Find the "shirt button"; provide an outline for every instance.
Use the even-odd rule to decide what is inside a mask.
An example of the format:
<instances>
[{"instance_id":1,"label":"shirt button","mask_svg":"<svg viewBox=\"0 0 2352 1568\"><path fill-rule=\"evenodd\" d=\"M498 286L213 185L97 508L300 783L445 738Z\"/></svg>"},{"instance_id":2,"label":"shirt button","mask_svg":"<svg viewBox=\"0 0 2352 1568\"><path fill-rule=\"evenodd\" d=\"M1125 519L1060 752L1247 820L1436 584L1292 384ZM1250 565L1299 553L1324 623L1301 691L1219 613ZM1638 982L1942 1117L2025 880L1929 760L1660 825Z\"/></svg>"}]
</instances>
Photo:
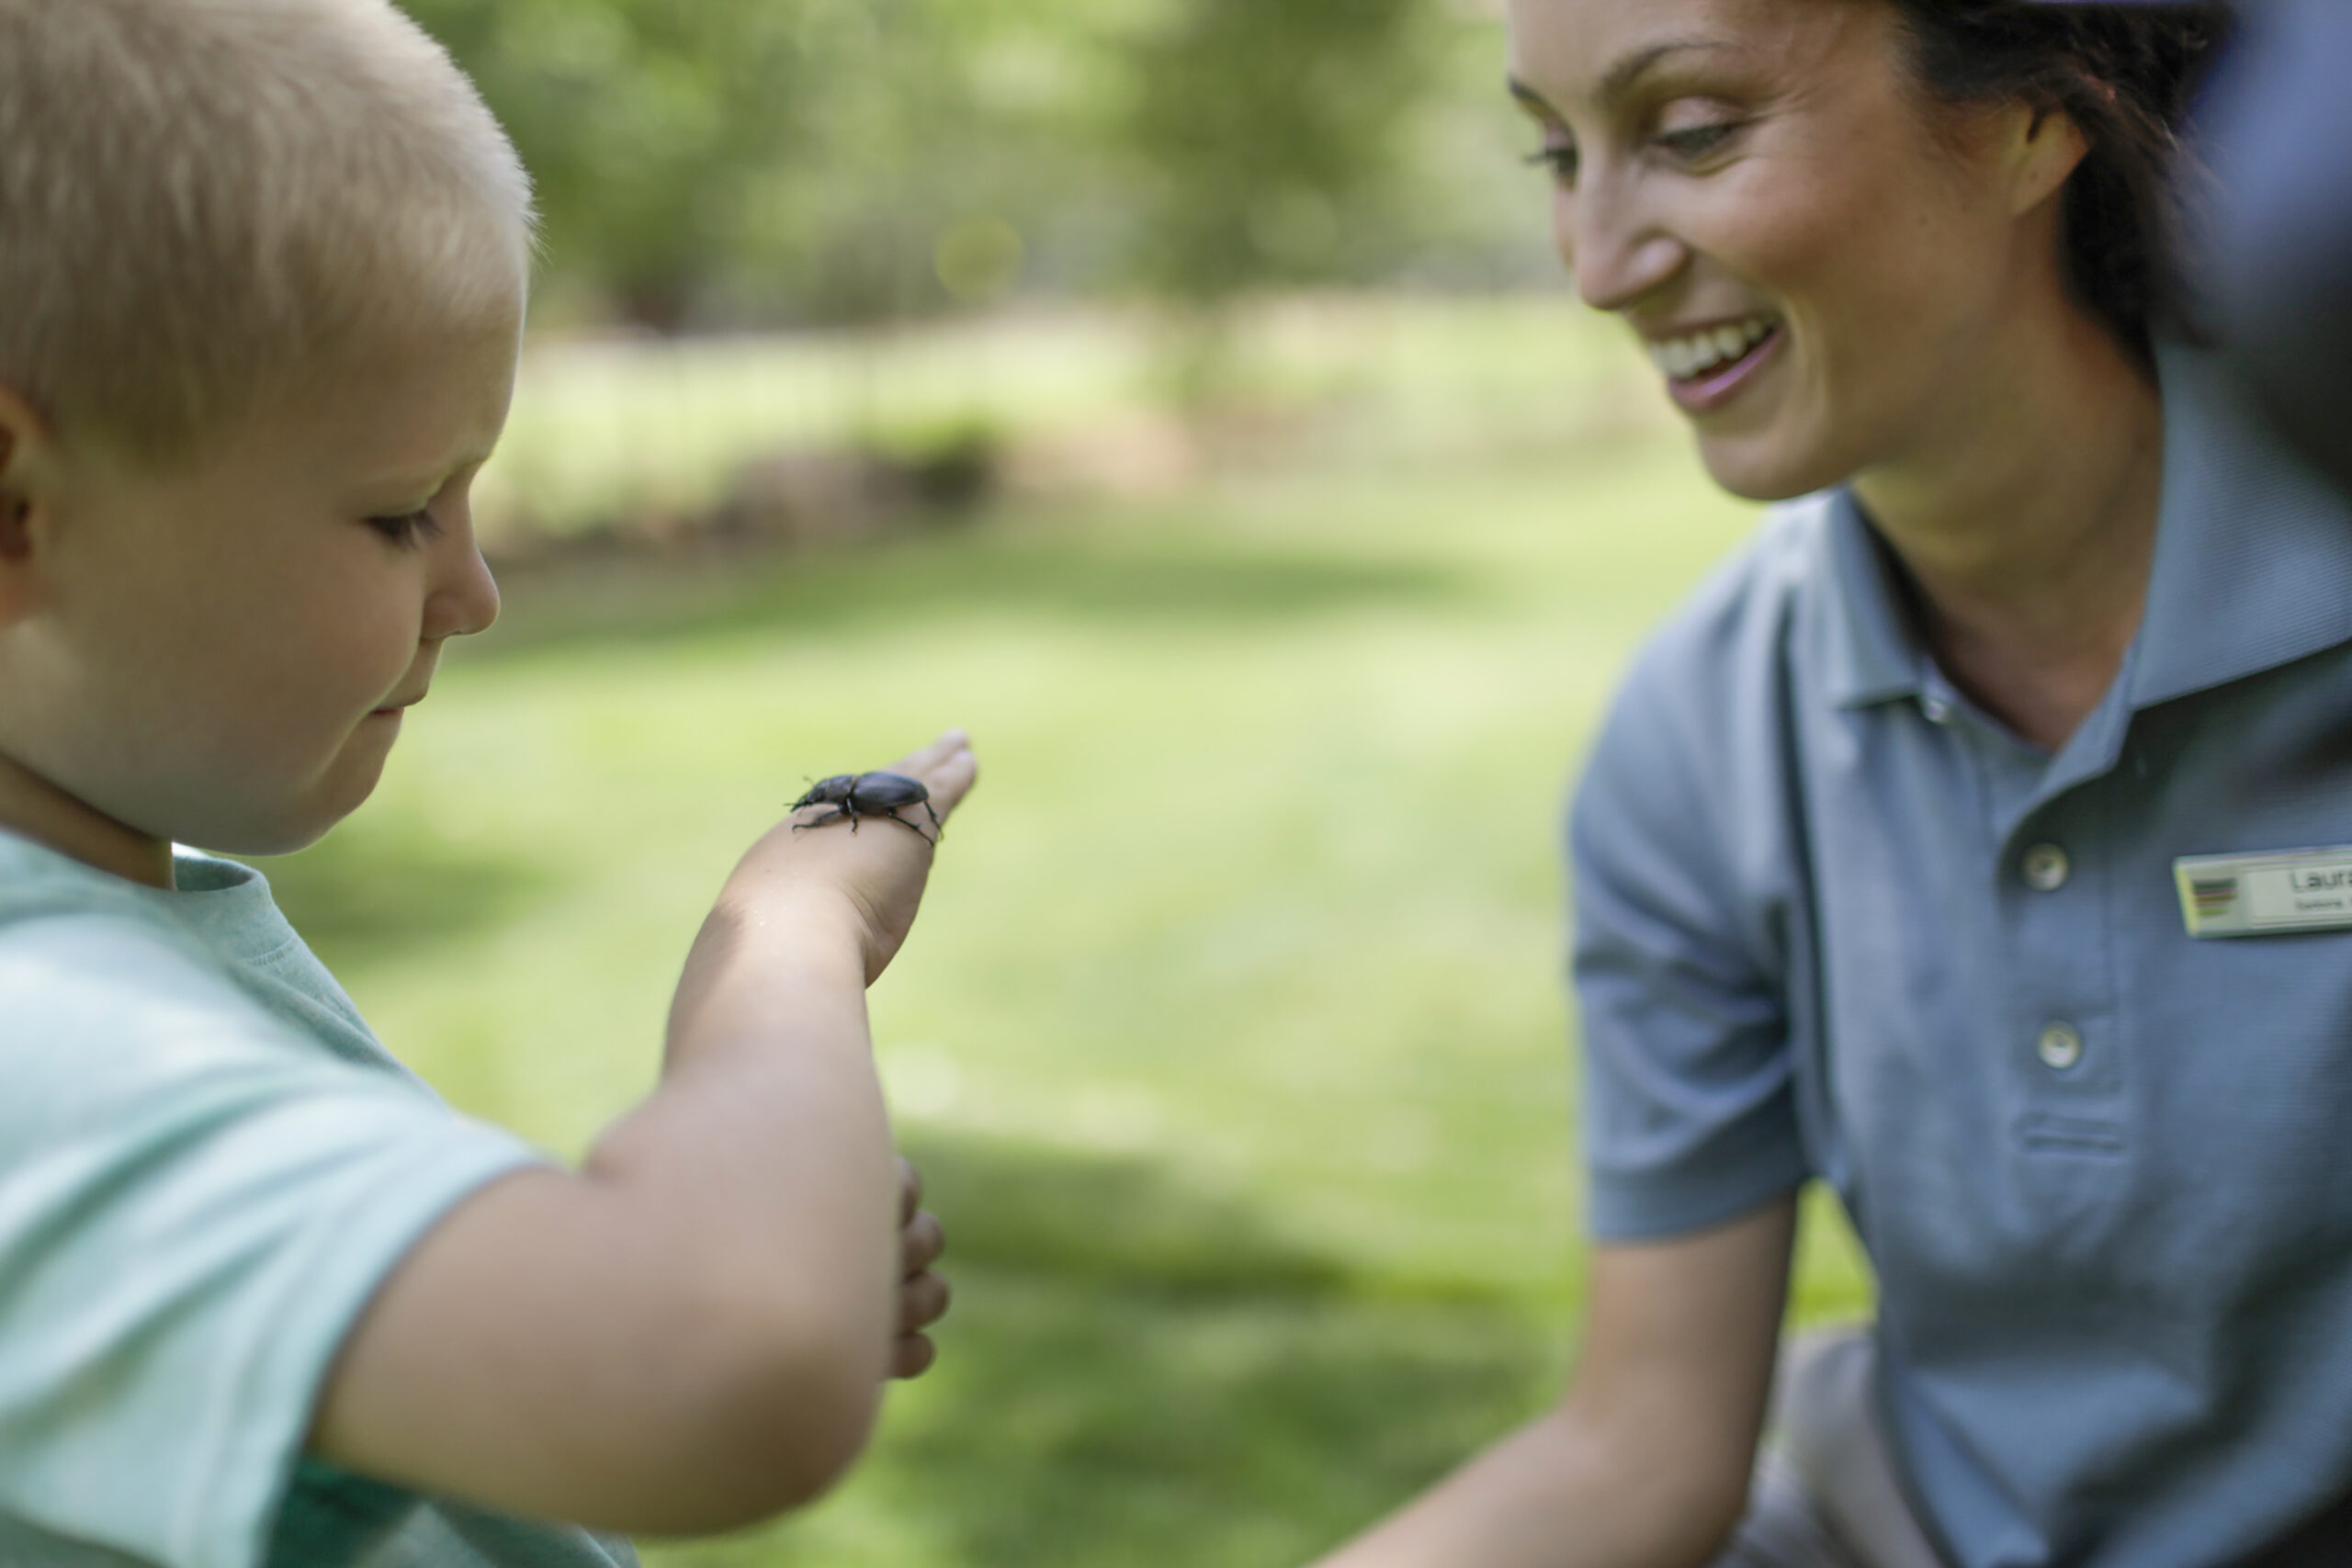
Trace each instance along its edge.
<instances>
[{"instance_id":1,"label":"shirt button","mask_svg":"<svg viewBox=\"0 0 2352 1568\"><path fill-rule=\"evenodd\" d=\"M1926 718L1933 725L1943 726L1950 722L1952 715L1951 705L1941 697L1929 696L1922 699L1921 709Z\"/></svg>"},{"instance_id":2,"label":"shirt button","mask_svg":"<svg viewBox=\"0 0 2352 1568\"><path fill-rule=\"evenodd\" d=\"M2034 846L2026 852L2021 863L2022 875L2027 884L2036 891L2053 892L2064 886L2069 877L2071 869L2070 859L2064 849L2055 844L2044 843Z\"/></svg>"},{"instance_id":3,"label":"shirt button","mask_svg":"<svg viewBox=\"0 0 2352 1568\"><path fill-rule=\"evenodd\" d=\"M2041 1031L2037 1043L2038 1054L2043 1064L2054 1071L2065 1072L2078 1064L2084 1053L2085 1043L2078 1031L2068 1023L2053 1021Z\"/></svg>"}]
</instances>

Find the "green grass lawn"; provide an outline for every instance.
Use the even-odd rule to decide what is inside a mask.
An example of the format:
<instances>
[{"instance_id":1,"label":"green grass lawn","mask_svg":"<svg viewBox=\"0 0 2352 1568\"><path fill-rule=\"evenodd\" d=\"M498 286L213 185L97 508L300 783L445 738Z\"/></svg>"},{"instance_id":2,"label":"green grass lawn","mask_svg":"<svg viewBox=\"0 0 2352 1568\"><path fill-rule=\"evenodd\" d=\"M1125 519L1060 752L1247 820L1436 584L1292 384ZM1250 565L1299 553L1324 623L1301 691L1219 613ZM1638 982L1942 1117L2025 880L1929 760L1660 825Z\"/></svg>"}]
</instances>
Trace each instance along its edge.
<instances>
[{"instance_id":1,"label":"green grass lawn","mask_svg":"<svg viewBox=\"0 0 2352 1568\"><path fill-rule=\"evenodd\" d=\"M1303 424L1284 450L1148 501L1015 501L965 527L821 557L571 570L512 581L505 624L452 659L372 806L315 852L269 865L288 905L388 1040L458 1104L570 1153L650 1086L668 989L704 908L736 855L813 776L878 762L956 723L978 738L985 781L952 831L916 938L873 998L881 1060L904 1143L927 1169L959 1294L933 1377L893 1393L872 1458L839 1495L805 1517L738 1540L653 1550L656 1564L1235 1568L1297 1562L1371 1519L1553 1396L1579 1326L1579 1199L1556 840L1564 792L1629 648L1753 519L1709 488L1629 348L1553 304L1413 315L1410 329L1317 338ZM1869 1288L1840 1231L1808 1226L1797 1306L1809 1318L1864 1309Z\"/></svg>"}]
</instances>

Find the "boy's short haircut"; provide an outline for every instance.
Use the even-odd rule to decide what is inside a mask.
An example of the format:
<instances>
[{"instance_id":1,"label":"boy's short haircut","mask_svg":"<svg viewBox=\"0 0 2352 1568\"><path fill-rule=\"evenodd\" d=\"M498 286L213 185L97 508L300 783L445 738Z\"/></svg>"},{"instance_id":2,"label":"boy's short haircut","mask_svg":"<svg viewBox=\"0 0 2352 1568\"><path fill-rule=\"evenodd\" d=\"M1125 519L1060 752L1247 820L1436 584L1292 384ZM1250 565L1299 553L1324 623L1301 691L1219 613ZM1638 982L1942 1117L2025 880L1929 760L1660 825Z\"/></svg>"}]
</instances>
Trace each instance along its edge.
<instances>
[{"instance_id":1,"label":"boy's short haircut","mask_svg":"<svg viewBox=\"0 0 2352 1568\"><path fill-rule=\"evenodd\" d=\"M443 49L386 0L0 0L0 383L30 400L66 440L96 439L145 463L171 463L275 400L300 395L361 353L398 348L419 333L494 323L514 308L527 282L535 234L529 180L497 120Z\"/></svg>"}]
</instances>

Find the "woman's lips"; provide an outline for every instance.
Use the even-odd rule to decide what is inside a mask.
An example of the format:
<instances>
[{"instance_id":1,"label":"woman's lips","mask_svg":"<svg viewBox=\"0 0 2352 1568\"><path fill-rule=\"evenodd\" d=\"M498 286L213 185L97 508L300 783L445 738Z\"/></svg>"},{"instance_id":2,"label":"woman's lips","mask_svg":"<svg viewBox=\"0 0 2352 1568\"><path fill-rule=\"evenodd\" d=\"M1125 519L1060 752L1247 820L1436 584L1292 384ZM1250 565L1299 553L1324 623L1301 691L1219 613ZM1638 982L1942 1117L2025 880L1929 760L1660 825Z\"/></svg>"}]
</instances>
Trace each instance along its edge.
<instances>
[{"instance_id":1,"label":"woman's lips","mask_svg":"<svg viewBox=\"0 0 2352 1568\"><path fill-rule=\"evenodd\" d=\"M1668 391L1679 407L1690 415L1715 412L1732 400L1777 357L1788 335L1784 325L1776 322L1743 355L1686 377L1668 377Z\"/></svg>"}]
</instances>

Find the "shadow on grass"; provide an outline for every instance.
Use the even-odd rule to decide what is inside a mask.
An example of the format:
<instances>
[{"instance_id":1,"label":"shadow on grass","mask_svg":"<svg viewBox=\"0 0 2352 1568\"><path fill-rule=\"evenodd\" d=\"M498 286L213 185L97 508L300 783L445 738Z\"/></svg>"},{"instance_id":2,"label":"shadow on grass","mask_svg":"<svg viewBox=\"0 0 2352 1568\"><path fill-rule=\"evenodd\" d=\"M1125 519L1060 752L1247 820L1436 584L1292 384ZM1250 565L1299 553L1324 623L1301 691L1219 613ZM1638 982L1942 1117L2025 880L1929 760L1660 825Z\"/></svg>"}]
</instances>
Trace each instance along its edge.
<instances>
[{"instance_id":1,"label":"shadow on grass","mask_svg":"<svg viewBox=\"0 0 2352 1568\"><path fill-rule=\"evenodd\" d=\"M1162 1568L1266 1568L1304 1560L1362 1527L1538 1407L1556 1382L1566 1325L1507 1300L1440 1302L1396 1296L1313 1244L1283 1235L1249 1204L1203 1192L1149 1163L933 1137L915 1148L949 1230L957 1306L940 1334L943 1362L925 1382L895 1395L876 1451L845 1495L815 1518L725 1542L649 1550L651 1568L777 1568L885 1562L909 1568L1026 1568L1136 1563ZM844 1549L850 1540L879 1543L876 1552Z\"/></svg>"},{"instance_id":2,"label":"shadow on grass","mask_svg":"<svg viewBox=\"0 0 2352 1568\"><path fill-rule=\"evenodd\" d=\"M1242 549L1220 551L1156 535L1111 542L1080 534L1001 537L967 533L898 541L856 551L584 560L502 570L507 608L496 634L472 656L492 659L581 643L659 642L736 630L786 628L812 640L945 619L1005 615L1125 626L1144 623L1216 627L1385 604L1420 604L1473 599L1479 590L1468 576L1433 565L1344 561L1314 555Z\"/></svg>"},{"instance_id":3,"label":"shadow on grass","mask_svg":"<svg viewBox=\"0 0 2352 1568\"><path fill-rule=\"evenodd\" d=\"M416 827L377 817L364 817L344 824L320 844L294 855L251 860L268 879L282 911L331 970L345 975L508 922L523 907L545 895L556 879L537 863L451 844Z\"/></svg>"}]
</instances>

